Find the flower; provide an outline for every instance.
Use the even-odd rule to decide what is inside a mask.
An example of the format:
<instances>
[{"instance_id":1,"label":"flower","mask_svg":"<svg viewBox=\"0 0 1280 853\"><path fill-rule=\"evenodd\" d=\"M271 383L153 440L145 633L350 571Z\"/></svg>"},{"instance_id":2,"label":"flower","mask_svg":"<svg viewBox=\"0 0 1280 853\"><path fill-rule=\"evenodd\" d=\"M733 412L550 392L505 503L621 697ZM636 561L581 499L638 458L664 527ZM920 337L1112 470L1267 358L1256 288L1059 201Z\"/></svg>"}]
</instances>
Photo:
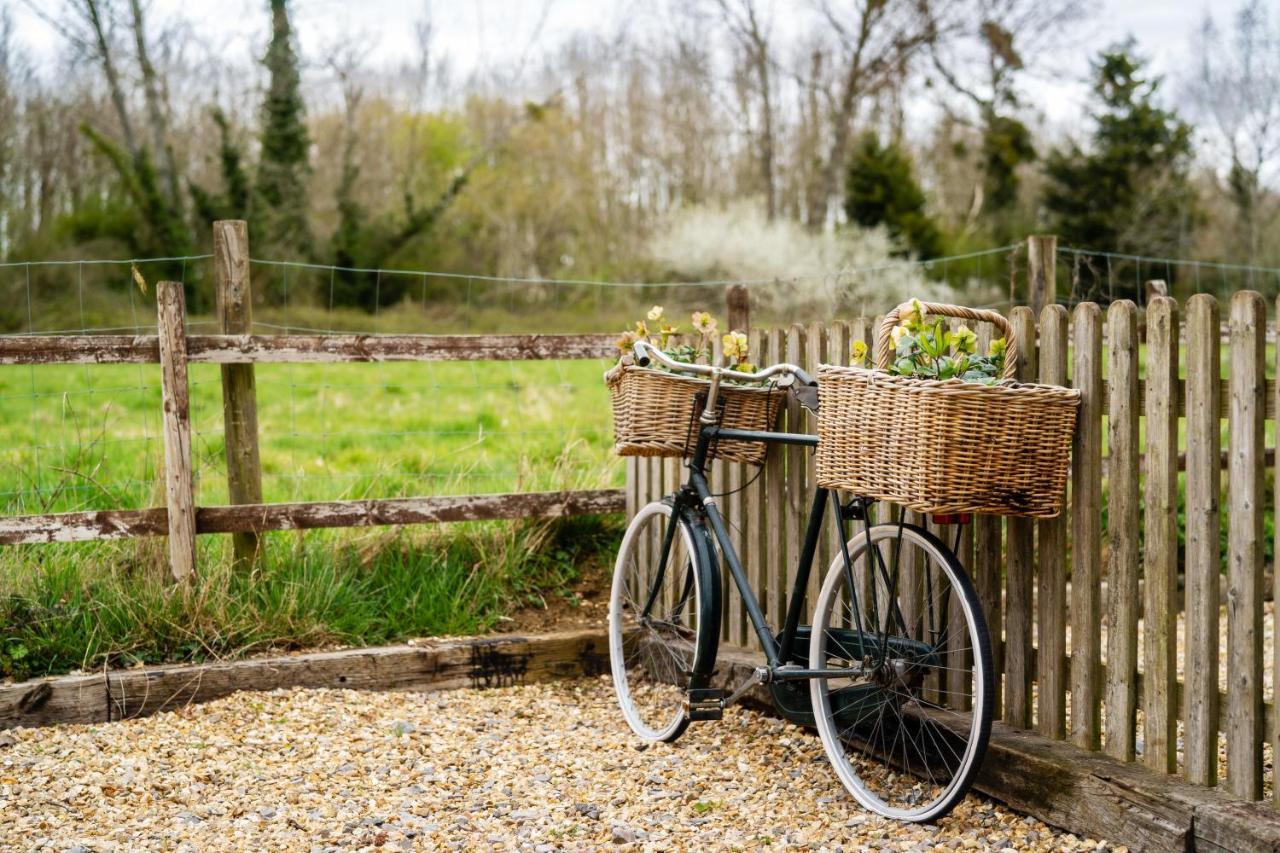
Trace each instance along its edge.
<instances>
[{"instance_id":1,"label":"flower","mask_svg":"<svg viewBox=\"0 0 1280 853\"><path fill-rule=\"evenodd\" d=\"M708 336L713 335L716 331L717 324L713 317L707 312L693 312L692 317L692 322L694 329L703 335Z\"/></svg>"},{"instance_id":2,"label":"flower","mask_svg":"<svg viewBox=\"0 0 1280 853\"><path fill-rule=\"evenodd\" d=\"M742 373L754 373L756 370L756 366L747 362L741 362L732 368L734 371Z\"/></svg>"},{"instance_id":3,"label":"flower","mask_svg":"<svg viewBox=\"0 0 1280 853\"><path fill-rule=\"evenodd\" d=\"M624 331L616 342L618 349L624 353L630 351L635 342L638 340L638 335L634 332L630 330Z\"/></svg>"},{"instance_id":4,"label":"flower","mask_svg":"<svg viewBox=\"0 0 1280 853\"><path fill-rule=\"evenodd\" d=\"M654 305L648 312L647 317L649 320L656 321L660 320L663 316L663 307L660 305Z\"/></svg>"},{"instance_id":5,"label":"flower","mask_svg":"<svg viewBox=\"0 0 1280 853\"><path fill-rule=\"evenodd\" d=\"M677 327L665 318L662 318L662 324L659 331L662 335L667 336L675 334L679 331Z\"/></svg>"},{"instance_id":6,"label":"flower","mask_svg":"<svg viewBox=\"0 0 1280 853\"><path fill-rule=\"evenodd\" d=\"M863 366L866 361L868 353L868 346L863 340L856 340L852 342L850 353L853 366Z\"/></svg>"},{"instance_id":7,"label":"flower","mask_svg":"<svg viewBox=\"0 0 1280 853\"><path fill-rule=\"evenodd\" d=\"M722 336L723 352L725 356L737 360L745 359L749 351L747 336L743 333L739 331L733 331Z\"/></svg>"},{"instance_id":8,"label":"flower","mask_svg":"<svg viewBox=\"0 0 1280 853\"><path fill-rule=\"evenodd\" d=\"M901 323L908 328L912 328L917 326L922 323L928 312L927 307L916 298L911 298L909 309L899 317Z\"/></svg>"},{"instance_id":9,"label":"flower","mask_svg":"<svg viewBox=\"0 0 1280 853\"><path fill-rule=\"evenodd\" d=\"M908 328L904 325L899 325L894 327L891 333L891 339L894 346L897 347L904 336L908 334Z\"/></svg>"},{"instance_id":10,"label":"flower","mask_svg":"<svg viewBox=\"0 0 1280 853\"><path fill-rule=\"evenodd\" d=\"M974 353L976 349L976 333L971 330L967 326L962 324L956 330L948 336L952 346L957 353Z\"/></svg>"},{"instance_id":11,"label":"flower","mask_svg":"<svg viewBox=\"0 0 1280 853\"><path fill-rule=\"evenodd\" d=\"M636 322L635 329L635 335L642 337L647 337L649 333L645 322L642 320Z\"/></svg>"},{"instance_id":12,"label":"flower","mask_svg":"<svg viewBox=\"0 0 1280 853\"><path fill-rule=\"evenodd\" d=\"M1005 338L1001 337L991 341L988 351L988 355L992 357L1000 357L1005 355L1007 343Z\"/></svg>"}]
</instances>

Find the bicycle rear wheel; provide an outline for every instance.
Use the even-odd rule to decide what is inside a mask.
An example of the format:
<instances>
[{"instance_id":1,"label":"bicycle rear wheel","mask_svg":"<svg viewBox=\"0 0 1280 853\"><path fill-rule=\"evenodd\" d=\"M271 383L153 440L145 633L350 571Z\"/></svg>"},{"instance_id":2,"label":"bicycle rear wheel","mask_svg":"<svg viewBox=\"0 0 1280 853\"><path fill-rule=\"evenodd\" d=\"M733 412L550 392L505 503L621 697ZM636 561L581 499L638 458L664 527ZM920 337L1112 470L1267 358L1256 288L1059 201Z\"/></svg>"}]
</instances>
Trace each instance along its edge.
<instances>
[{"instance_id":1,"label":"bicycle rear wheel","mask_svg":"<svg viewBox=\"0 0 1280 853\"><path fill-rule=\"evenodd\" d=\"M699 532L678 516L667 502L652 502L638 512L625 532L615 565L609 608L609 638L611 670L618 701L629 726L641 739L652 742L676 740L689 724L685 703L689 687L701 687L714 661L718 637L718 596L709 588L704 545L700 548Z\"/></svg>"},{"instance_id":2,"label":"bicycle rear wheel","mask_svg":"<svg viewBox=\"0 0 1280 853\"><path fill-rule=\"evenodd\" d=\"M990 733L994 679L988 630L974 589L951 549L931 533L913 525L880 524L849 542L850 567L839 554L829 569L816 604L810 644L810 668L847 671L847 675L812 680L810 688L816 723L829 759L848 791L866 808L891 818L920 822L935 820L950 811L968 791L985 753Z\"/></svg>"}]
</instances>

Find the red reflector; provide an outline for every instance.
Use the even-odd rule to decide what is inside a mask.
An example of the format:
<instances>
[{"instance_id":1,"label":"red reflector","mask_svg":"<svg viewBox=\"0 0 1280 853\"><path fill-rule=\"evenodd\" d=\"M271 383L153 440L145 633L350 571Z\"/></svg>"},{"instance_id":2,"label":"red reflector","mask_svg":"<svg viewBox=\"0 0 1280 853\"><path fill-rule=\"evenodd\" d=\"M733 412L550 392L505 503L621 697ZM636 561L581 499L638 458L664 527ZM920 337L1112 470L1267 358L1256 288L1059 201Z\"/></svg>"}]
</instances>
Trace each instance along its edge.
<instances>
[{"instance_id":1,"label":"red reflector","mask_svg":"<svg viewBox=\"0 0 1280 853\"><path fill-rule=\"evenodd\" d=\"M961 514L933 514L932 519L935 524L943 525L958 524L966 524L970 522L972 518L971 514L967 513Z\"/></svg>"}]
</instances>

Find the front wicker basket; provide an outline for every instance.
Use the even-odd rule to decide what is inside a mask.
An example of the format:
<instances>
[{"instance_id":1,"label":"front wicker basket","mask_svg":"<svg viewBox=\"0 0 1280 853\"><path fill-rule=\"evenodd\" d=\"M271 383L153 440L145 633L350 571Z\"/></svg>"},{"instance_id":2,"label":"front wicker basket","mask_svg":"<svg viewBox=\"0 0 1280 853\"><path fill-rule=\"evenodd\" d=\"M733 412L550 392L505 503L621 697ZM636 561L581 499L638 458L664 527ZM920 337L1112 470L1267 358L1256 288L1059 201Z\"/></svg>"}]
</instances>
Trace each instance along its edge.
<instances>
[{"instance_id":1,"label":"front wicker basket","mask_svg":"<svg viewBox=\"0 0 1280 853\"><path fill-rule=\"evenodd\" d=\"M816 476L820 486L892 502L923 513L980 513L1047 518L1060 513L1069 466L1070 450L1081 392L1056 386L1015 383L1008 378L1016 368L1016 344L1010 327L999 313L926 303L929 313L994 323L1006 336L1005 380L996 385L895 376L883 371L889 356L889 335L905 303L886 316L877 339L877 369L821 365L818 370L819 400Z\"/></svg>"},{"instance_id":2,"label":"front wicker basket","mask_svg":"<svg viewBox=\"0 0 1280 853\"><path fill-rule=\"evenodd\" d=\"M604 376L611 396L615 435L615 452L623 456L683 457L691 455L696 442L701 403L710 387L710 381L622 363L612 368ZM719 392L722 408L721 426L728 428L768 431L775 425L784 394L776 389L734 386L721 383ZM715 442L710 449L709 457L756 465L763 464L767 448L763 442L724 440Z\"/></svg>"}]
</instances>

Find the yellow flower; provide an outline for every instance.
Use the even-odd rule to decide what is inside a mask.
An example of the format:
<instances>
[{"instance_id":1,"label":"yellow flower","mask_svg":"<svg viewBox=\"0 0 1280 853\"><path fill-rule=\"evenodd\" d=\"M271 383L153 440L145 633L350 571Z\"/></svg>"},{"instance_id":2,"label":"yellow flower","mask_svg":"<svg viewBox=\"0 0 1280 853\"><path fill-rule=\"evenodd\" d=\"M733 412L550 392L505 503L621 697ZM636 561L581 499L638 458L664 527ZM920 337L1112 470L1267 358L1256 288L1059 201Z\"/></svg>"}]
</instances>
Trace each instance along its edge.
<instances>
[{"instance_id":1,"label":"yellow flower","mask_svg":"<svg viewBox=\"0 0 1280 853\"><path fill-rule=\"evenodd\" d=\"M642 320L636 322L635 329L635 335L642 337L647 337L649 333L645 322Z\"/></svg>"},{"instance_id":2,"label":"yellow flower","mask_svg":"<svg viewBox=\"0 0 1280 853\"><path fill-rule=\"evenodd\" d=\"M956 331L949 336L953 347L957 353L974 353L976 349L976 333L963 324L958 327Z\"/></svg>"},{"instance_id":3,"label":"yellow flower","mask_svg":"<svg viewBox=\"0 0 1280 853\"><path fill-rule=\"evenodd\" d=\"M623 352L630 351L635 342L638 340L637 334L630 330L624 331L616 343L618 349Z\"/></svg>"},{"instance_id":4,"label":"yellow flower","mask_svg":"<svg viewBox=\"0 0 1280 853\"><path fill-rule=\"evenodd\" d=\"M693 312L692 317L692 323L695 330L704 335L711 335L715 333L717 324L713 317L707 312Z\"/></svg>"},{"instance_id":5,"label":"yellow flower","mask_svg":"<svg viewBox=\"0 0 1280 853\"><path fill-rule=\"evenodd\" d=\"M668 321L664 317L660 329L660 333L663 335L672 335L678 333L678 327Z\"/></svg>"},{"instance_id":6,"label":"yellow flower","mask_svg":"<svg viewBox=\"0 0 1280 853\"><path fill-rule=\"evenodd\" d=\"M657 321L663 317L663 307L659 305L654 305L649 311L647 315L648 320Z\"/></svg>"},{"instance_id":7,"label":"yellow flower","mask_svg":"<svg viewBox=\"0 0 1280 853\"><path fill-rule=\"evenodd\" d=\"M734 371L742 373L754 373L756 370L756 366L750 363L742 362L732 368Z\"/></svg>"},{"instance_id":8,"label":"yellow flower","mask_svg":"<svg viewBox=\"0 0 1280 853\"><path fill-rule=\"evenodd\" d=\"M725 356L737 360L745 359L748 354L748 345L747 336L743 333L739 331L734 331L724 335L722 338L723 352Z\"/></svg>"},{"instance_id":9,"label":"yellow flower","mask_svg":"<svg viewBox=\"0 0 1280 853\"><path fill-rule=\"evenodd\" d=\"M853 366L861 367L865 364L868 353L868 348L866 343L861 340L856 340L852 342L850 355Z\"/></svg>"},{"instance_id":10,"label":"yellow flower","mask_svg":"<svg viewBox=\"0 0 1280 853\"><path fill-rule=\"evenodd\" d=\"M924 322L924 319L928 312L926 306L920 302L917 298L910 299L910 306L906 312L900 315L900 323L910 329L916 327Z\"/></svg>"},{"instance_id":11,"label":"yellow flower","mask_svg":"<svg viewBox=\"0 0 1280 853\"><path fill-rule=\"evenodd\" d=\"M908 328L904 325L899 325L894 327L891 333L891 341L896 348L903 337L908 334Z\"/></svg>"},{"instance_id":12,"label":"yellow flower","mask_svg":"<svg viewBox=\"0 0 1280 853\"><path fill-rule=\"evenodd\" d=\"M1007 343L1005 338L1002 337L992 340L989 346L988 355L992 357L996 357L1003 356L1006 351L1006 347Z\"/></svg>"}]
</instances>

